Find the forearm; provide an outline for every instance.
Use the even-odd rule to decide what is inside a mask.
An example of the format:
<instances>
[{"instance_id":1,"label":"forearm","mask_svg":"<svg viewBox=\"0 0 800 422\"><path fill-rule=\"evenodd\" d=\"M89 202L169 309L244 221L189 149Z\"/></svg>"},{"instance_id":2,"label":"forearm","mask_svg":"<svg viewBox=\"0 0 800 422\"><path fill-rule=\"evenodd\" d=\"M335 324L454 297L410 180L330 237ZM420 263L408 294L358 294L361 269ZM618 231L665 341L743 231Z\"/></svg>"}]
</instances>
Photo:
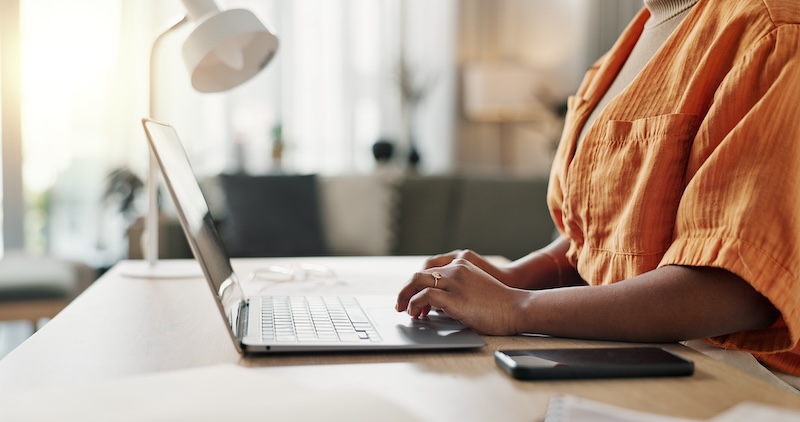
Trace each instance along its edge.
<instances>
[{"instance_id":1,"label":"forearm","mask_svg":"<svg viewBox=\"0 0 800 422\"><path fill-rule=\"evenodd\" d=\"M668 266L613 285L573 287L523 293L527 295L520 302L518 332L532 332L567 337L642 342L668 342L721 335L746 330L765 328L774 322L778 314L770 302L739 277L720 269Z\"/></svg>"},{"instance_id":2,"label":"forearm","mask_svg":"<svg viewBox=\"0 0 800 422\"><path fill-rule=\"evenodd\" d=\"M576 269L567 261L566 254L569 248L569 242L564 237L560 237L544 248L533 252L513 262L507 266L507 270L514 275L512 287L527 289L545 289L555 287L586 285L585 281L581 278Z\"/></svg>"}]
</instances>

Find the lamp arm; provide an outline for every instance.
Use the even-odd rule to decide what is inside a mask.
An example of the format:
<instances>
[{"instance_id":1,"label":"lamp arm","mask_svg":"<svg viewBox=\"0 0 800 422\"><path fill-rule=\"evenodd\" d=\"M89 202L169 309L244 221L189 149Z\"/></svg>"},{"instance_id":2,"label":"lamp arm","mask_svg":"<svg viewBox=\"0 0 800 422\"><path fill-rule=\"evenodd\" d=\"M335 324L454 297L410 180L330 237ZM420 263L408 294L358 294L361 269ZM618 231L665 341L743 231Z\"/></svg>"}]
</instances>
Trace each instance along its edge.
<instances>
[{"instance_id":1,"label":"lamp arm","mask_svg":"<svg viewBox=\"0 0 800 422\"><path fill-rule=\"evenodd\" d=\"M156 94L156 83L155 83L157 72L157 58L159 45L168 34L176 30L190 21L188 16L182 16L182 17L159 34L154 40L151 48L150 61L149 108L150 118L157 118L156 113L157 101L155 100Z\"/></svg>"},{"instance_id":2,"label":"lamp arm","mask_svg":"<svg viewBox=\"0 0 800 422\"><path fill-rule=\"evenodd\" d=\"M144 249L144 255L147 260L150 267L155 267L158 259L159 239L158 185L159 171L154 153L150 152L149 159L148 180L147 184L148 204L148 210L145 228L147 231L147 245ZM158 47L166 35L176 30L190 21L187 15L182 17L159 34L155 39L151 47L150 64L149 97L149 114L151 118L156 119L158 118L156 110L157 106L156 96L157 86L157 65Z\"/></svg>"}]
</instances>

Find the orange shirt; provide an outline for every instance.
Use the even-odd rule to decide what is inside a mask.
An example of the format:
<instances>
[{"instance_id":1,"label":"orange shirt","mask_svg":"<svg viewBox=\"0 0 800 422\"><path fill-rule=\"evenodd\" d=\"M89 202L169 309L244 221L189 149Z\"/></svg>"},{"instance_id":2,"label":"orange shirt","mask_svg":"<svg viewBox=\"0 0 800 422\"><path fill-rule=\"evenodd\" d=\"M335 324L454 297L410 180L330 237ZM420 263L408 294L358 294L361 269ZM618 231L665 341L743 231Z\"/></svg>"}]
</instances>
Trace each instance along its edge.
<instances>
[{"instance_id":1,"label":"orange shirt","mask_svg":"<svg viewBox=\"0 0 800 422\"><path fill-rule=\"evenodd\" d=\"M572 244L567 256L585 280L593 285L613 283L668 265L720 267L739 275L770 300L783 316L769 329L731 334L710 340L719 345L753 352L762 362L779 370L800 376L800 152L800 3L796 0L701 0L633 81L608 104L578 146L578 135L590 113L613 81L636 42L649 15L643 8L611 50L589 69L576 95L569 98L565 128L551 172L548 201L556 226Z\"/></svg>"}]
</instances>

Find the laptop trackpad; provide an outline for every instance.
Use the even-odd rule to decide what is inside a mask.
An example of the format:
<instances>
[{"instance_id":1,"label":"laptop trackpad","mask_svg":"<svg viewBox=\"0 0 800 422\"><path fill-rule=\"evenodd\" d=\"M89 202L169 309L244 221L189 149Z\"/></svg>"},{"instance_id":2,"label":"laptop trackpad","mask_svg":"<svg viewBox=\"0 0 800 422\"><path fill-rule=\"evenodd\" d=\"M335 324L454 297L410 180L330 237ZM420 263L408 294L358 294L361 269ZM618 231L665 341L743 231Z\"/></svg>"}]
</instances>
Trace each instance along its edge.
<instances>
[{"instance_id":1,"label":"laptop trackpad","mask_svg":"<svg viewBox=\"0 0 800 422\"><path fill-rule=\"evenodd\" d=\"M415 343L449 343L455 340L464 340L468 338L474 340L477 335L471 330L459 322L443 314L432 312L424 318L418 319L412 318L408 314L383 307L366 308L368 313L379 327L380 333L395 333L406 341L410 340Z\"/></svg>"}]
</instances>

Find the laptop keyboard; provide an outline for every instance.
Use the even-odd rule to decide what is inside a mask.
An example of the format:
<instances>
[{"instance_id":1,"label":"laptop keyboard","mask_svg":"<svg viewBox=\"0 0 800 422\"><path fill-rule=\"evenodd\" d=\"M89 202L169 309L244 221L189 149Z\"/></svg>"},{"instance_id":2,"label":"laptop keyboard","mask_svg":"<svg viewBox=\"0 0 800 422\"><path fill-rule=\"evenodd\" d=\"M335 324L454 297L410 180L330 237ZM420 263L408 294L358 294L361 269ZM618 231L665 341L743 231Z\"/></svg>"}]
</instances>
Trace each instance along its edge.
<instances>
[{"instance_id":1,"label":"laptop keyboard","mask_svg":"<svg viewBox=\"0 0 800 422\"><path fill-rule=\"evenodd\" d=\"M266 342L289 343L317 342L378 342L382 340L361 308L356 299L345 297L291 297L267 296L261 298L262 308L262 339Z\"/></svg>"}]
</instances>

